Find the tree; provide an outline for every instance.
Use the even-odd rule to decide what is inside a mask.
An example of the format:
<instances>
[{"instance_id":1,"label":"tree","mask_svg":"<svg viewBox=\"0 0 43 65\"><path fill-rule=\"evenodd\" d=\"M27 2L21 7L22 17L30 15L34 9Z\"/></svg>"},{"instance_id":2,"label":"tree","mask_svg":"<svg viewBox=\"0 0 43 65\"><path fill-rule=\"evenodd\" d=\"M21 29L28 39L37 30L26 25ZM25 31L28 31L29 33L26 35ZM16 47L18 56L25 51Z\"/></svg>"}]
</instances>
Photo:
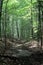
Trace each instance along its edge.
<instances>
[{"instance_id":1,"label":"tree","mask_svg":"<svg viewBox=\"0 0 43 65\"><path fill-rule=\"evenodd\" d=\"M42 47L42 36L41 25L41 1L38 0L38 3L39 7L38 5L39 16L38 21L39 19L38 28L38 43L40 39L41 41L41 49Z\"/></svg>"},{"instance_id":2,"label":"tree","mask_svg":"<svg viewBox=\"0 0 43 65\"><path fill-rule=\"evenodd\" d=\"M0 0L0 38L1 36L1 16L2 10L3 0Z\"/></svg>"},{"instance_id":3,"label":"tree","mask_svg":"<svg viewBox=\"0 0 43 65\"><path fill-rule=\"evenodd\" d=\"M5 16L4 27L5 27L4 31L5 43L5 50L6 48L6 24L8 23L6 23L7 11L7 6L8 0L6 1L5 12Z\"/></svg>"}]
</instances>

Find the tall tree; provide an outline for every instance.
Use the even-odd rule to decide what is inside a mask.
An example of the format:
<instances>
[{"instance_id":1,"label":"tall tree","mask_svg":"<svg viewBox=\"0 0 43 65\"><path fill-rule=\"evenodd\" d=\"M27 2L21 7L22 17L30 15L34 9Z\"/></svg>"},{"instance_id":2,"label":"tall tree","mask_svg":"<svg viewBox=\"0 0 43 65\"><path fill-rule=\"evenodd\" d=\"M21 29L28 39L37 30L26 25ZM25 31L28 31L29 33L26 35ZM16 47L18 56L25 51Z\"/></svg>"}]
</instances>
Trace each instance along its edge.
<instances>
[{"instance_id":1,"label":"tall tree","mask_svg":"<svg viewBox=\"0 0 43 65\"><path fill-rule=\"evenodd\" d=\"M7 25L6 21L7 17L6 19L7 15L7 5L9 0L6 1L5 12L5 22L3 23L5 23L4 27L5 26L4 32L5 38L5 50L6 48L6 23Z\"/></svg>"},{"instance_id":2,"label":"tall tree","mask_svg":"<svg viewBox=\"0 0 43 65\"><path fill-rule=\"evenodd\" d=\"M0 38L1 36L1 16L2 10L3 0L0 0Z\"/></svg>"},{"instance_id":3,"label":"tall tree","mask_svg":"<svg viewBox=\"0 0 43 65\"><path fill-rule=\"evenodd\" d=\"M31 7L31 27L32 25L31 29L32 27L31 31L32 35L32 40L33 38L33 25L32 14L32 7L33 5L32 4L32 0L31 0L31 4L32 6Z\"/></svg>"},{"instance_id":4,"label":"tall tree","mask_svg":"<svg viewBox=\"0 0 43 65\"><path fill-rule=\"evenodd\" d=\"M38 29L38 43L40 39L41 41L41 49L42 47L42 37L41 26L41 2L42 1L38 0L38 8L39 14L38 13L39 17Z\"/></svg>"}]
</instances>

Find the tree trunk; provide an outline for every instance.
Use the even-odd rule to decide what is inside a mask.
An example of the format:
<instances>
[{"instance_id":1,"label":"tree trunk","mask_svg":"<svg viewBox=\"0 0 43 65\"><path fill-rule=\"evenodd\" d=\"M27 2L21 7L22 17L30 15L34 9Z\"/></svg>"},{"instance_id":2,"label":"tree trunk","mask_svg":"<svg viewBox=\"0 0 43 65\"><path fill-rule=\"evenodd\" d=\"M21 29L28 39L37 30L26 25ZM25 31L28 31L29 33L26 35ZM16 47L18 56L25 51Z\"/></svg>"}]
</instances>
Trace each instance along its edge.
<instances>
[{"instance_id":1,"label":"tree trunk","mask_svg":"<svg viewBox=\"0 0 43 65\"><path fill-rule=\"evenodd\" d=\"M18 22L16 20L16 24L17 34L18 39L19 37L19 31L18 26Z\"/></svg>"},{"instance_id":2,"label":"tree trunk","mask_svg":"<svg viewBox=\"0 0 43 65\"><path fill-rule=\"evenodd\" d=\"M39 16L38 20L39 18L38 27L38 43L39 41L40 39L41 41L41 49L42 47L42 37L41 26L41 13L40 8L41 4L39 0L38 2L39 6L38 7L39 12Z\"/></svg>"},{"instance_id":3,"label":"tree trunk","mask_svg":"<svg viewBox=\"0 0 43 65\"><path fill-rule=\"evenodd\" d=\"M5 12L5 23L4 21L5 25L4 23L5 28L4 26L5 29L4 30L5 42L5 50L6 48L6 24L8 23L6 23L7 11L7 4L9 0L6 1Z\"/></svg>"},{"instance_id":4,"label":"tree trunk","mask_svg":"<svg viewBox=\"0 0 43 65\"><path fill-rule=\"evenodd\" d=\"M32 34L32 40L33 38L33 25L32 14L32 6L31 8L31 34L32 32L31 36ZM32 0L31 0L31 4L32 4Z\"/></svg>"},{"instance_id":5,"label":"tree trunk","mask_svg":"<svg viewBox=\"0 0 43 65\"><path fill-rule=\"evenodd\" d=\"M1 36L1 16L2 10L3 0L0 0L0 38Z\"/></svg>"}]
</instances>

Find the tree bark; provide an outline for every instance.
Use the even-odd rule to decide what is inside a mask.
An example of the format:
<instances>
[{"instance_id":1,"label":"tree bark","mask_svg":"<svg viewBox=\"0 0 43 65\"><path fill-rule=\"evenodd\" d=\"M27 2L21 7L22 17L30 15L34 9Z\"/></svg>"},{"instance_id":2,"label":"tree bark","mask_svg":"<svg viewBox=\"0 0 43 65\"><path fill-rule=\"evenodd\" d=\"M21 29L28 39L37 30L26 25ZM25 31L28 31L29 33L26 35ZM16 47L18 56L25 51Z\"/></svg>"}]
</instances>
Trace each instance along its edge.
<instances>
[{"instance_id":1,"label":"tree bark","mask_svg":"<svg viewBox=\"0 0 43 65\"><path fill-rule=\"evenodd\" d=\"M7 49L6 46L6 24L8 23L6 23L7 11L7 4L9 0L6 1L5 12L5 23L4 21L5 25L4 23L5 29L4 30L5 42L5 49Z\"/></svg>"},{"instance_id":2,"label":"tree bark","mask_svg":"<svg viewBox=\"0 0 43 65\"><path fill-rule=\"evenodd\" d=\"M0 38L1 36L1 16L2 10L3 0L0 0Z\"/></svg>"},{"instance_id":3,"label":"tree bark","mask_svg":"<svg viewBox=\"0 0 43 65\"><path fill-rule=\"evenodd\" d=\"M42 36L41 25L41 10L40 12L41 3L42 2L38 1L38 6L39 14L38 14L39 16L38 20L39 18L38 27L38 43L40 39L41 41L41 49L42 47Z\"/></svg>"},{"instance_id":4,"label":"tree bark","mask_svg":"<svg viewBox=\"0 0 43 65\"><path fill-rule=\"evenodd\" d=\"M16 23L17 35L19 39L19 31L18 26L18 22L16 20Z\"/></svg>"},{"instance_id":5,"label":"tree bark","mask_svg":"<svg viewBox=\"0 0 43 65\"><path fill-rule=\"evenodd\" d=\"M32 40L33 38L33 25L32 14L32 6L31 8L31 34L32 32L31 36L32 34ZM32 0L31 0L31 4L32 4Z\"/></svg>"}]
</instances>

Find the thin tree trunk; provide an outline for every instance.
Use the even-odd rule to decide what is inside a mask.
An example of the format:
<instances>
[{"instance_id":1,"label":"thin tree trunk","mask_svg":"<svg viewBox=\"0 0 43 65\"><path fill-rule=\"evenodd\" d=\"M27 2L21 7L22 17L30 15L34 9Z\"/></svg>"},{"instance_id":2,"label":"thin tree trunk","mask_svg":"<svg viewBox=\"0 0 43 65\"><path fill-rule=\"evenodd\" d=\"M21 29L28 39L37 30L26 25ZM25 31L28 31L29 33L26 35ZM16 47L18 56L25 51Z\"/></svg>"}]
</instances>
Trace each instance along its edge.
<instances>
[{"instance_id":1,"label":"thin tree trunk","mask_svg":"<svg viewBox=\"0 0 43 65\"><path fill-rule=\"evenodd\" d=\"M39 0L38 2L39 6L38 5L39 14L39 18L38 29L38 43L41 38L41 49L42 47L42 37L41 26L41 13L40 8L41 4Z\"/></svg>"},{"instance_id":2,"label":"thin tree trunk","mask_svg":"<svg viewBox=\"0 0 43 65\"><path fill-rule=\"evenodd\" d=\"M14 16L12 19L12 42L14 38Z\"/></svg>"},{"instance_id":3,"label":"thin tree trunk","mask_svg":"<svg viewBox=\"0 0 43 65\"><path fill-rule=\"evenodd\" d=\"M18 26L18 22L16 20L16 23L17 35L19 39L19 31Z\"/></svg>"},{"instance_id":4,"label":"thin tree trunk","mask_svg":"<svg viewBox=\"0 0 43 65\"><path fill-rule=\"evenodd\" d=\"M5 50L6 48L6 23L7 11L7 6L8 0L6 1L5 12L5 27L4 31L5 39Z\"/></svg>"},{"instance_id":5,"label":"thin tree trunk","mask_svg":"<svg viewBox=\"0 0 43 65\"><path fill-rule=\"evenodd\" d=\"M32 15L32 6L31 8L31 29L32 27L31 31L32 35L32 40L33 38L33 26ZM32 0L31 0L31 4L32 4Z\"/></svg>"},{"instance_id":6,"label":"thin tree trunk","mask_svg":"<svg viewBox=\"0 0 43 65\"><path fill-rule=\"evenodd\" d=\"M1 36L1 16L2 10L3 0L0 0L0 38Z\"/></svg>"}]
</instances>

